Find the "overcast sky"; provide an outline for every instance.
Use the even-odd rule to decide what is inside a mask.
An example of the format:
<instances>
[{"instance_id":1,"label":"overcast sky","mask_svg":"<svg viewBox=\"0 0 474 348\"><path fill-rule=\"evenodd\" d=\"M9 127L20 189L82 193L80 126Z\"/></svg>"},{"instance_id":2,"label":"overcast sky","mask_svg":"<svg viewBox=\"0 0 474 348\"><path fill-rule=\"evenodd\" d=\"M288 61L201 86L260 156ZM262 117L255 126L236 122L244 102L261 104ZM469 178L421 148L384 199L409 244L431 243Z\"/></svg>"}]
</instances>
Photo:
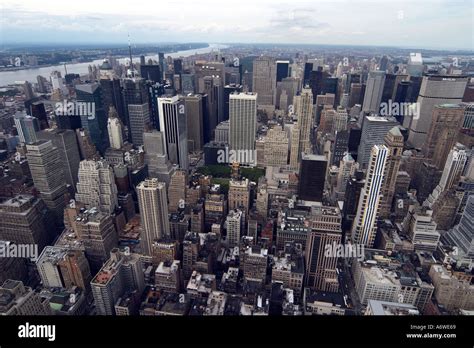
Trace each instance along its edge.
<instances>
[{"instance_id":1,"label":"overcast sky","mask_svg":"<svg viewBox=\"0 0 474 348\"><path fill-rule=\"evenodd\" d=\"M377 45L428 48L456 48L474 50L474 0L313 0L309 1L297 0L287 1L271 0L138 0L76 0L72 1L50 0L1 0L0 41L22 43L40 42L127 43L127 32L134 43L155 43L172 41L222 43L231 42Z\"/></svg>"}]
</instances>

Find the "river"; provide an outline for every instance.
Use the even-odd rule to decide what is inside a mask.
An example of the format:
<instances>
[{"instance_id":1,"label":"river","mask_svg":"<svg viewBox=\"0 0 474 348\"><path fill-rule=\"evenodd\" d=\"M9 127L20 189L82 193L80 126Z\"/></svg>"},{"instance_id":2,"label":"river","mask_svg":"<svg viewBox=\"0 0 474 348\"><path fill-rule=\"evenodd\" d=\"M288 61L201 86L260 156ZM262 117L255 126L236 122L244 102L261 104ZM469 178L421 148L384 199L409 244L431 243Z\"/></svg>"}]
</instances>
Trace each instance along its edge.
<instances>
[{"instance_id":1,"label":"river","mask_svg":"<svg viewBox=\"0 0 474 348\"><path fill-rule=\"evenodd\" d=\"M61 72L64 78L64 65L55 65L46 67L26 69L13 71L4 71L0 72L0 86L5 86L10 84L14 84L18 81L28 81L33 83L37 83L37 76L41 75L49 79L51 72L56 70ZM203 48L179 51L171 53L165 53L165 57L170 56L174 58L192 56L190 55L208 53L218 49L223 49L229 47L225 45L215 44L208 44L210 46ZM72 63L66 65L68 73L87 74L89 65L98 65L102 63L103 59L98 59L90 62L80 63ZM158 55L153 55L145 56L146 61L151 58L151 59L158 60ZM129 60L129 58L120 58L118 62L123 63ZM139 56L133 58L134 62L139 62Z\"/></svg>"}]
</instances>

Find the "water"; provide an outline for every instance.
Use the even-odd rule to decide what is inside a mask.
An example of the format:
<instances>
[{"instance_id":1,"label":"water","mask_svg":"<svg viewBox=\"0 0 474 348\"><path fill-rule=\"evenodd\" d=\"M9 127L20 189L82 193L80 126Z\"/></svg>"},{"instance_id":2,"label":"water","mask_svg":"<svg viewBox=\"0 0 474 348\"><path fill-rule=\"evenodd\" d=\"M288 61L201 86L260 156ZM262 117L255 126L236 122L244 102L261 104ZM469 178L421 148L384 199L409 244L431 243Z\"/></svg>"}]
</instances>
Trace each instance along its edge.
<instances>
[{"instance_id":1,"label":"water","mask_svg":"<svg viewBox=\"0 0 474 348\"><path fill-rule=\"evenodd\" d=\"M49 79L50 75L52 71L60 71L63 77L65 73L64 65L54 65L56 66L51 66L39 68L26 69L14 71L6 71L0 72L0 86L5 86L9 84L14 84L18 81L28 81L33 83L37 83L37 76L41 75ZM165 57L170 56L174 58L191 56L197 53L200 54L207 53L228 47L228 46L216 44L209 44L209 47L197 49L179 51L172 53L165 53ZM89 65L97 65L102 64L103 59L99 59L91 62L81 63L74 63L66 65L68 73L83 74L87 74ZM151 59L158 60L158 55L145 56L145 60ZM130 58L121 58L117 60L121 63L127 62ZM139 62L139 57L134 57L133 62Z\"/></svg>"}]
</instances>

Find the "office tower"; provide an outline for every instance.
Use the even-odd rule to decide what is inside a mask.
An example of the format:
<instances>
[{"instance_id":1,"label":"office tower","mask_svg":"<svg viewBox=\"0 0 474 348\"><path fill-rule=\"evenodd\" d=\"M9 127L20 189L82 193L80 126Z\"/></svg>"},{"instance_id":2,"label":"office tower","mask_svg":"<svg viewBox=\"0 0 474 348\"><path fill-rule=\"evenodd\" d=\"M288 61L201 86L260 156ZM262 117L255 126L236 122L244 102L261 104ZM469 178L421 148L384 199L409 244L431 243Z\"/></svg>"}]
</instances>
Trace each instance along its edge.
<instances>
[{"instance_id":1,"label":"office tower","mask_svg":"<svg viewBox=\"0 0 474 348\"><path fill-rule=\"evenodd\" d=\"M280 82L281 81L285 78L289 76L289 63L291 63L287 60L277 60L276 63L276 82Z\"/></svg>"},{"instance_id":2,"label":"office tower","mask_svg":"<svg viewBox=\"0 0 474 348\"><path fill-rule=\"evenodd\" d=\"M320 66L318 66L317 69L310 72L310 79L309 84L311 88L313 99L312 104L316 103L316 97L321 94L323 93L323 86L324 80L328 77L328 73L322 70L324 69Z\"/></svg>"},{"instance_id":3,"label":"office tower","mask_svg":"<svg viewBox=\"0 0 474 348\"><path fill-rule=\"evenodd\" d=\"M139 207L142 224L141 223L143 234L141 239L143 243L143 253L146 255L151 255L152 249L151 247L154 240L169 236L168 204L167 202L166 187L165 183L160 182L154 178L152 179L147 179L139 184L137 187L137 191Z\"/></svg>"},{"instance_id":4,"label":"office tower","mask_svg":"<svg viewBox=\"0 0 474 348\"><path fill-rule=\"evenodd\" d=\"M433 110L431 125L428 132L426 140L422 148L422 152L425 158L430 159L432 164L433 164L439 169L443 168L449 152L455 144L460 129L464 118L464 106L457 104L444 104L440 105L436 105Z\"/></svg>"},{"instance_id":5,"label":"office tower","mask_svg":"<svg viewBox=\"0 0 474 348\"><path fill-rule=\"evenodd\" d=\"M349 102L348 107L351 108L355 105L357 104L362 105L365 97L366 84L357 83L353 83L352 85L351 83L351 87L349 95Z\"/></svg>"},{"instance_id":6,"label":"office tower","mask_svg":"<svg viewBox=\"0 0 474 348\"><path fill-rule=\"evenodd\" d=\"M290 137L290 161L289 159L290 169L293 170L298 171L299 167L299 159L300 155L299 146L299 127L297 123L293 124L284 126L287 127Z\"/></svg>"},{"instance_id":7,"label":"office tower","mask_svg":"<svg viewBox=\"0 0 474 348\"><path fill-rule=\"evenodd\" d=\"M26 101L25 104L26 109L29 110L30 115L38 119L40 128L41 130L48 129L49 127L48 117L46 111L45 107L45 103L40 100L41 101L37 101L35 100L39 98L36 98L31 101Z\"/></svg>"},{"instance_id":8,"label":"office tower","mask_svg":"<svg viewBox=\"0 0 474 348\"><path fill-rule=\"evenodd\" d=\"M264 138L264 161L266 166L272 166L279 167L286 166L288 162L288 150L289 142L288 138L287 133L278 126L268 130L267 134Z\"/></svg>"},{"instance_id":9,"label":"office tower","mask_svg":"<svg viewBox=\"0 0 474 348\"><path fill-rule=\"evenodd\" d=\"M103 160L94 161L90 160L85 160L80 162L80 165L78 175L77 192L75 197L77 201L84 203L86 208L92 208L96 207L99 211L110 214L113 213L118 206L117 187L115 181L113 168L109 165L107 161Z\"/></svg>"},{"instance_id":10,"label":"office tower","mask_svg":"<svg viewBox=\"0 0 474 348\"><path fill-rule=\"evenodd\" d=\"M190 152L199 151L203 150L203 125L203 112L202 95L186 95L184 98L184 103L186 115L186 121L188 133L188 149Z\"/></svg>"},{"instance_id":11,"label":"office tower","mask_svg":"<svg viewBox=\"0 0 474 348\"><path fill-rule=\"evenodd\" d=\"M226 223L227 235L226 239L228 243L229 247L239 246L241 238L241 231L243 224L242 210L235 209L237 210L231 210L227 216Z\"/></svg>"},{"instance_id":12,"label":"office tower","mask_svg":"<svg viewBox=\"0 0 474 348\"><path fill-rule=\"evenodd\" d=\"M296 113L298 118L298 122L300 130L299 139L299 149L300 153L312 153L311 149L312 149L311 142L313 126L314 126L313 101L313 96L311 90L308 88L304 88L301 93L299 99L298 107Z\"/></svg>"},{"instance_id":13,"label":"office tower","mask_svg":"<svg viewBox=\"0 0 474 348\"><path fill-rule=\"evenodd\" d=\"M217 142L229 144L229 133L230 123L228 120L220 123L218 125L215 130L215 139L213 139Z\"/></svg>"},{"instance_id":14,"label":"office tower","mask_svg":"<svg viewBox=\"0 0 474 348\"><path fill-rule=\"evenodd\" d=\"M177 212L179 208L184 209L185 199L186 198L187 178L186 172L181 170L176 170L173 174L168 188L169 212Z\"/></svg>"},{"instance_id":15,"label":"office tower","mask_svg":"<svg viewBox=\"0 0 474 348\"><path fill-rule=\"evenodd\" d=\"M81 211L77 214L75 222L75 229L78 239L82 242L92 273L96 272L108 258L110 251L117 246L118 242L117 232L112 218L110 215L100 212L95 208L92 209Z\"/></svg>"},{"instance_id":16,"label":"office tower","mask_svg":"<svg viewBox=\"0 0 474 348\"><path fill-rule=\"evenodd\" d=\"M248 179L238 180L232 178L229 182L228 205L229 210L241 209L245 214L244 218L246 218L248 215L250 203L250 183Z\"/></svg>"},{"instance_id":17,"label":"office tower","mask_svg":"<svg viewBox=\"0 0 474 348\"><path fill-rule=\"evenodd\" d=\"M349 131L345 130L341 130L343 131L338 131L335 133L334 150L332 156L332 165L340 166L339 165L340 162L348 151L349 137Z\"/></svg>"},{"instance_id":18,"label":"office tower","mask_svg":"<svg viewBox=\"0 0 474 348\"><path fill-rule=\"evenodd\" d=\"M313 62L308 62L305 62L304 68L303 79L303 85L308 85L310 82L310 75L312 70L313 72Z\"/></svg>"},{"instance_id":19,"label":"office tower","mask_svg":"<svg viewBox=\"0 0 474 348\"><path fill-rule=\"evenodd\" d=\"M204 231L204 207L202 203L197 203L193 208L191 212L191 232L199 233L203 233Z\"/></svg>"},{"instance_id":20,"label":"office tower","mask_svg":"<svg viewBox=\"0 0 474 348\"><path fill-rule=\"evenodd\" d=\"M49 303L43 301L39 293L32 288L24 286L22 281L7 279L0 287L0 296L2 300L0 304L0 315L5 315L10 316L15 315L26 316L47 315L51 315Z\"/></svg>"},{"instance_id":21,"label":"office tower","mask_svg":"<svg viewBox=\"0 0 474 348\"><path fill-rule=\"evenodd\" d=\"M379 215L379 211L383 184L386 173L386 165L389 154L389 149L384 145L374 145L372 149L365 183L361 193L357 210L357 214L354 220L352 228L352 242L359 244L363 244L367 247L373 247L377 230L377 222Z\"/></svg>"},{"instance_id":22,"label":"office tower","mask_svg":"<svg viewBox=\"0 0 474 348\"><path fill-rule=\"evenodd\" d=\"M458 143L451 149L448 155L441 178L439 183L423 204L425 206L432 208L434 204L440 197L443 192L451 190L454 187L459 183L460 176L462 175L465 165L467 161L468 155L464 146Z\"/></svg>"},{"instance_id":23,"label":"office tower","mask_svg":"<svg viewBox=\"0 0 474 348\"><path fill-rule=\"evenodd\" d=\"M123 127L122 123L118 117L117 112L113 106L111 106L108 113L108 122L107 126L110 146L113 150L114 149L120 150L123 145Z\"/></svg>"},{"instance_id":24,"label":"office tower","mask_svg":"<svg viewBox=\"0 0 474 348\"><path fill-rule=\"evenodd\" d=\"M437 105L448 103L452 104L461 103L467 83L468 78L464 76L460 75L445 76L441 75L428 75L423 77L417 102L418 104L418 113L417 117L405 119L404 127L409 128L409 134L408 143L417 148L421 148L425 142L432 122L432 116L434 108Z\"/></svg>"},{"instance_id":25,"label":"office tower","mask_svg":"<svg viewBox=\"0 0 474 348\"><path fill-rule=\"evenodd\" d=\"M40 252L45 246L51 242L55 235L50 226L51 220L43 200L29 195L21 194L23 195L17 195L0 203L0 240L9 241L18 244L37 244Z\"/></svg>"},{"instance_id":26,"label":"office tower","mask_svg":"<svg viewBox=\"0 0 474 348\"><path fill-rule=\"evenodd\" d=\"M436 251L440 237L440 235L436 230L437 224L433 219L433 211L428 209L425 207L418 207L411 205L403 223L403 227L404 231L410 238L414 246L415 251L416 250Z\"/></svg>"},{"instance_id":27,"label":"office tower","mask_svg":"<svg viewBox=\"0 0 474 348\"><path fill-rule=\"evenodd\" d=\"M148 81L150 81L154 83L158 83L162 82L162 73L159 65L149 64L151 65L141 65L140 68L140 76L144 79Z\"/></svg>"},{"instance_id":28,"label":"office tower","mask_svg":"<svg viewBox=\"0 0 474 348\"><path fill-rule=\"evenodd\" d=\"M80 156L80 158L85 159L91 160L92 159L98 159L100 158L100 154L98 153L96 148L94 144L93 144L87 131L81 128L75 130L76 134L76 138L79 146Z\"/></svg>"},{"instance_id":29,"label":"office tower","mask_svg":"<svg viewBox=\"0 0 474 348\"><path fill-rule=\"evenodd\" d=\"M339 202L339 200L344 200L344 196L346 191L347 185L349 181L354 174L358 166L350 154L346 152L344 156L339 163L339 167L336 186L336 198Z\"/></svg>"},{"instance_id":30,"label":"office tower","mask_svg":"<svg viewBox=\"0 0 474 348\"><path fill-rule=\"evenodd\" d=\"M37 133L40 129L40 125L38 120L34 117L23 114L17 113L14 117L15 126L17 130L19 137L21 143L26 144L31 144L37 141L36 131Z\"/></svg>"},{"instance_id":31,"label":"office tower","mask_svg":"<svg viewBox=\"0 0 474 348\"><path fill-rule=\"evenodd\" d=\"M461 309L466 310L472 310L474 307L474 288L470 280L471 276L469 273L455 270L451 268L448 269L445 265L433 264L429 271L429 276L432 280L435 289L434 294L436 301L448 311L452 313Z\"/></svg>"},{"instance_id":32,"label":"office tower","mask_svg":"<svg viewBox=\"0 0 474 348\"><path fill-rule=\"evenodd\" d=\"M74 187L76 187L78 170L79 170L80 155L75 132L71 130L53 129L49 129L38 132L37 135L38 139L47 140L51 140L53 145L58 149L60 160L64 174L66 183Z\"/></svg>"},{"instance_id":33,"label":"office tower","mask_svg":"<svg viewBox=\"0 0 474 348\"><path fill-rule=\"evenodd\" d=\"M59 287L68 289L74 286L78 286L84 290L90 289L91 274L89 264L85 256L84 251L61 246L46 246L43 250L36 263L43 287Z\"/></svg>"},{"instance_id":34,"label":"office tower","mask_svg":"<svg viewBox=\"0 0 474 348\"><path fill-rule=\"evenodd\" d=\"M162 262L171 262L178 258L178 242L165 238L160 240L154 241L152 245L152 262L154 266L158 265Z\"/></svg>"},{"instance_id":35,"label":"office tower","mask_svg":"<svg viewBox=\"0 0 474 348\"><path fill-rule=\"evenodd\" d=\"M48 207L53 213L58 223L62 220L63 209L65 205L64 195L67 191L63 169L58 149L54 146L50 140L39 140L37 143L26 145L28 163L35 187L40 192L40 196Z\"/></svg>"},{"instance_id":36,"label":"office tower","mask_svg":"<svg viewBox=\"0 0 474 348\"><path fill-rule=\"evenodd\" d=\"M294 102L294 96L296 96L301 84L301 79L296 77L286 77L281 80L282 81L277 83L277 87L275 105L281 110L285 110L285 114L289 112L290 106L292 106Z\"/></svg>"},{"instance_id":37,"label":"office tower","mask_svg":"<svg viewBox=\"0 0 474 348\"><path fill-rule=\"evenodd\" d=\"M164 53L160 52L158 54L158 61L160 68L161 73L162 75L162 79L163 79L165 74L167 71L166 67L166 63Z\"/></svg>"},{"instance_id":38,"label":"office tower","mask_svg":"<svg viewBox=\"0 0 474 348\"><path fill-rule=\"evenodd\" d=\"M175 169L169 160L165 149L163 132L154 130L143 133L145 154L144 157L144 161L148 167L148 173L151 178L157 178L161 182L169 184L171 176Z\"/></svg>"},{"instance_id":39,"label":"office tower","mask_svg":"<svg viewBox=\"0 0 474 348\"><path fill-rule=\"evenodd\" d=\"M47 79L44 77L40 75L37 75L38 92L41 93L47 93Z\"/></svg>"},{"instance_id":40,"label":"office tower","mask_svg":"<svg viewBox=\"0 0 474 348\"><path fill-rule=\"evenodd\" d=\"M407 73L411 76L421 76L424 70L423 60L422 57L421 53L410 53L408 60L407 67Z\"/></svg>"},{"instance_id":41,"label":"office tower","mask_svg":"<svg viewBox=\"0 0 474 348\"><path fill-rule=\"evenodd\" d=\"M400 165L401 158L403 150L404 139L398 127L394 127L389 131L385 137L384 142L389 152L386 167L386 176L384 180L381 192L383 196L380 202L380 217L389 217L395 192L395 186Z\"/></svg>"},{"instance_id":42,"label":"office tower","mask_svg":"<svg viewBox=\"0 0 474 348\"><path fill-rule=\"evenodd\" d=\"M177 95L173 97L166 97L158 98L160 129L164 136L166 152L170 161L174 164L177 164L182 170L188 170L188 134L185 107Z\"/></svg>"},{"instance_id":43,"label":"office tower","mask_svg":"<svg viewBox=\"0 0 474 348\"><path fill-rule=\"evenodd\" d=\"M183 255L182 257L183 261L182 266L183 264L183 275L186 282L190 278L193 272L195 264L197 260L200 247L200 238L198 234L192 232L188 232L185 237L183 243Z\"/></svg>"},{"instance_id":44,"label":"office tower","mask_svg":"<svg viewBox=\"0 0 474 348\"><path fill-rule=\"evenodd\" d=\"M107 116L103 101L103 94L100 85L96 83L79 84L75 86L77 101L79 103L87 103L87 111L92 110L91 114L83 112L79 115L75 116L80 116L82 127L88 131L92 141L100 153L103 154L108 147L107 120Z\"/></svg>"},{"instance_id":45,"label":"office tower","mask_svg":"<svg viewBox=\"0 0 474 348\"><path fill-rule=\"evenodd\" d=\"M384 82L382 94L381 103L388 103L390 99L391 100L398 82L398 80L402 77L399 75L387 73L385 76L385 80ZM403 76L406 77L406 75Z\"/></svg>"},{"instance_id":46,"label":"office tower","mask_svg":"<svg viewBox=\"0 0 474 348\"><path fill-rule=\"evenodd\" d=\"M108 112L113 105L122 123L126 123L126 117L124 107L122 92L120 84L120 79L116 75L111 65L108 60L104 60L103 64L99 66L100 75L99 82L102 91L103 103L104 110Z\"/></svg>"},{"instance_id":47,"label":"office tower","mask_svg":"<svg viewBox=\"0 0 474 348\"><path fill-rule=\"evenodd\" d=\"M142 78L128 78L123 80L123 88L122 92L123 98L126 122L124 123L128 126L129 134L129 138L135 146L143 145L143 140L142 135L144 131L149 125L151 121L150 116L149 94L146 85L146 80Z\"/></svg>"},{"instance_id":48,"label":"office tower","mask_svg":"<svg viewBox=\"0 0 474 348\"><path fill-rule=\"evenodd\" d=\"M182 93L183 95L194 94L196 93L195 82L195 75L191 73L185 73L181 74L181 87Z\"/></svg>"},{"instance_id":49,"label":"office tower","mask_svg":"<svg viewBox=\"0 0 474 348\"><path fill-rule=\"evenodd\" d=\"M298 195L299 199L304 200L321 202L323 197L327 165L327 161L325 156L318 155L302 154L302 156L299 174Z\"/></svg>"},{"instance_id":50,"label":"office tower","mask_svg":"<svg viewBox=\"0 0 474 348\"><path fill-rule=\"evenodd\" d=\"M357 160L363 169L367 167L373 146L383 144L385 135L394 127L399 125L395 118L391 117L369 116L365 116L362 128L360 144L358 150Z\"/></svg>"},{"instance_id":51,"label":"office tower","mask_svg":"<svg viewBox=\"0 0 474 348\"><path fill-rule=\"evenodd\" d=\"M230 94L230 114L229 118L230 122L229 133L229 141L230 149L239 152L243 150L246 158L239 158L239 162L250 165L255 164L256 158L254 158L255 143L257 120L257 95L249 93Z\"/></svg>"},{"instance_id":52,"label":"office tower","mask_svg":"<svg viewBox=\"0 0 474 348\"><path fill-rule=\"evenodd\" d=\"M318 131L319 132L323 135L331 133L334 127L335 121L337 114L336 112L331 105L324 105L322 111L321 109Z\"/></svg>"},{"instance_id":53,"label":"office tower","mask_svg":"<svg viewBox=\"0 0 474 348\"><path fill-rule=\"evenodd\" d=\"M362 106L362 111L364 112L375 113L379 112L383 91L385 79L385 72L381 71L371 71L368 78L365 91L364 100Z\"/></svg>"},{"instance_id":54,"label":"office tower","mask_svg":"<svg viewBox=\"0 0 474 348\"><path fill-rule=\"evenodd\" d=\"M173 59L173 70L175 74L181 74L182 72L183 67L183 63L182 59L178 59Z\"/></svg>"},{"instance_id":55,"label":"office tower","mask_svg":"<svg viewBox=\"0 0 474 348\"><path fill-rule=\"evenodd\" d=\"M305 249L306 257L306 268L307 276L305 285L322 291L337 292L339 287L336 270L337 264L337 255L328 255L326 250L334 250L342 241L342 231L341 227L342 219L339 208L320 205L313 206L310 217L311 230L308 235Z\"/></svg>"},{"instance_id":56,"label":"office tower","mask_svg":"<svg viewBox=\"0 0 474 348\"><path fill-rule=\"evenodd\" d=\"M257 101L258 105L274 105L274 95L276 84L276 70L275 63L273 59L269 57L263 57L263 56L254 60L253 65L253 78L252 91L257 95Z\"/></svg>"},{"instance_id":57,"label":"office tower","mask_svg":"<svg viewBox=\"0 0 474 348\"><path fill-rule=\"evenodd\" d=\"M244 276L247 281L264 282L266 277L266 273L268 262L268 249L257 246L253 246L246 249L242 256L242 267Z\"/></svg>"},{"instance_id":58,"label":"office tower","mask_svg":"<svg viewBox=\"0 0 474 348\"><path fill-rule=\"evenodd\" d=\"M214 130L217 125L219 121L218 108L219 110L218 99L218 90L219 86L215 84L213 76L207 76L202 79L203 83L203 87L204 91L202 96L203 100L203 119L204 127L203 134L205 143L212 139Z\"/></svg>"},{"instance_id":59,"label":"office tower","mask_svg":"<svg viewBox=\"0 0 474 348\"><path fill-rule=\"evenodd\" d=\"M210 231L212 224L222 224L227 213L227 201L224 194L218 194L212 193L206 195L206 198L204 208L205 227L205 231Z\"/></svg>"},{"instance_id":60,"label":"office tower","mask_svg":"<svg viewBox=\"0 0 474 348\"><path fill-rule=\"evenodd\" d=\"M158 102L158 98L167 93L166 89L164 84L157 83L147 80L146 85L148 94L148 98L150 106L150 125L156 129L159 129L159 121Z\"/></svg>"},{"instance_id":61,"label":"office tower","mask_svg":"<svg viewBox=\"0 0 474 348\"><path fill-rule=\"evenodd\" d=\"M223 120L221 121L225 121L229 120L230 110L229 112L230 104L230 95L236 93L241 93L243 90L243 86L239 84L229 84L225 86L224 87L224 101Z\"/></svg>"},{"instance_id":62,"label":"office tower","mask_svg":"<svg viewBox=\"0 0 474 348\"><path fill-rule=\"evenodd\" d=\"M91 283L92 292L97 312L100 315L116 315L116 304L122 296L135 291L139 298L145 287L144 276L142 267L141 255L127 252L122 252L117 249L113 249L108 260L92 280Z\"/></svg>"},{"instance_id":63,"label":"office tower","mask_svg":"<svg viewBox=\"0 0 474 348\"><path fill-rule=\"evenodd\" d=\"M470 195L467 200L467 202L463 213L458 225L457 225L450 231L443 235L442 240L445 244L457 247L458 249L458 254L454 257L461 259L474 259L474 231L472 227L474 224L474 195Z\"/></svg>"}]
</instances>

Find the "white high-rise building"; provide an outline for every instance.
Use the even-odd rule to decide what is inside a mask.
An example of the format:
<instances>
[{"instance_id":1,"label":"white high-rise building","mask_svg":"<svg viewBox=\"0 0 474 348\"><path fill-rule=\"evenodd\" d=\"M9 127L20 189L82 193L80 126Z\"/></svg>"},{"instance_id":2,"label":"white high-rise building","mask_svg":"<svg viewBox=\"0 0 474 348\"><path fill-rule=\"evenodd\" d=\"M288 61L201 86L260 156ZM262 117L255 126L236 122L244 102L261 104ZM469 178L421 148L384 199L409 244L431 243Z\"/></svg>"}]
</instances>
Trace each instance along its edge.
<instances>
[{"instance_id":1,"label":"white high-rise building","mask_svg":"<svg viewBox=\"0 0 474 348\"><path fill-rule=\"evenodd\" d=\"M242 211L237 209L235 210L231 210L228 215L226 220L227 230L227 240L230 247L237 246L239 245L241 236L242 220Z\"/></svg>"},{"instance_id":2,"label":"white high-rise building","mask_svg":"<svg viewBox=\"0 0 474 348\"><path fill-rule=\"evenodd\" d=\"M439 183L423 204L424 206L433 207L433 205L439 197L441 193L452 188L458 182L468 158L464 145L457 143L453 148L448 155L444 169Z\"/></svg>"},{"instance_id":3,"label":"white high-rise building","mask_svg":"<svg viewBox=\"0 0 474 348\"><path fill-rule=\"evenodd\" d=\"M109 214L113 212L118 205L118 192L115 180L113 169L107 161L103 160L96 161L92 160L84 160L80 162L79 167L76 200L85 204L87 209L96 207L102 212Z\"/></svg>"},{"instance_id":4,"label":"white high-rise building","mask_svg":"<svg viewBox=\"0 0 474 348\"><path fill-rule=\"evenodd\" d=\"M364 98L362 110L364 112L375 113L379 112L382 96L385 79L385 71L371 71L368 76Z\"/></svg>"},{"instance_id":5,"label":"white high-rise building","mask_svg":"<svg viewBox=\"0 0 474 348\"><path fill-rule=\"evenodd\" d=\"M137 187L137 191L140 214L141 218L142 236L141 240L143 244L142 250L145 255L152 255L152 245L153 241L169 235L170 231L168 215L168 208L166 188L166 184L154 178L152 179L147 179L139 184Z\"/></svg>"},{"instance_id":6,"label":"white high-rise building","mask_svg":"<svg viewBox=\"0 0 474 348\"><path fill-rule=\"evenodd\" d=\"M123 127L121 122L118 116L117 112L112 105L109 110L109 115L107 127L108 131L110 147L114 149L121 149L123 145Z\"/></svg>"},{"instance_id":7,"label":"white high-rise building","mask_svg":"<svg viewBox=\"0 0 474 348\"><path fill-rule=\"evenodd\" d=\"M229 103L229 119L230 123L229 130L229 135L230 149L236 152L238 162L242 164L254 165L256 163L255 144L257 121L257 95L253 93L236 93L230 94Z\"/></svg>"},{"instance_id":8,"label":"white high-rise building","mask_svg":"<svg viewBox=\"0 0 474 348\"><path fill-rule=\"evenodd\" d=\"M388 148L384 145L375 145L372 149L365 184L362 190L360 197L357 211L352 228L352 242L359 244L363 244L367 247L372 248L374 243L377 229L377 221L379 213L382 186L386 172L386 165L389 152Z\"/></svg>"}]
</instances>

